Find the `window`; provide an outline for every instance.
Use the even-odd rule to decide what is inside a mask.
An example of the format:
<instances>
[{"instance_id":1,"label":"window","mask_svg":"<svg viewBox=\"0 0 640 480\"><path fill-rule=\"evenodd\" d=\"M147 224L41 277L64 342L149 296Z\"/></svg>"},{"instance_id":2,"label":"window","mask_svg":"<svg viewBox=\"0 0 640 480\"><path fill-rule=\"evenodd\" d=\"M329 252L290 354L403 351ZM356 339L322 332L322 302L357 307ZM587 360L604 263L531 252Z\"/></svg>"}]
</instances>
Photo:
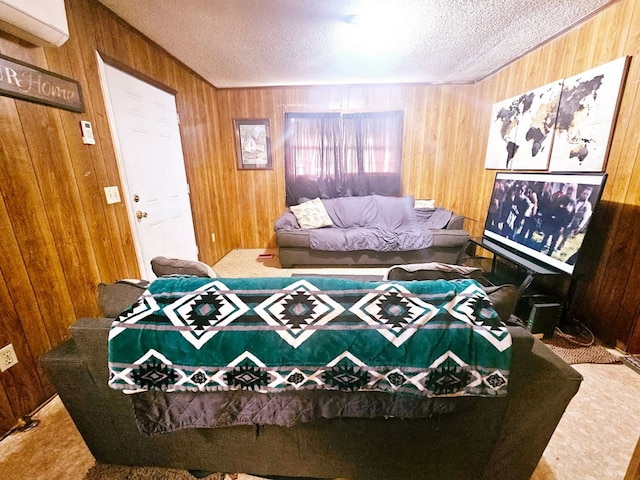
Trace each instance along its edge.
<instances>
[{"instance_id":1,"label":"window","mask_svg":"<svg viewBox=\"0 0 640 480\"><path fill-rule=\"evenodd\" d=\"M390 195L399 195L401 190L400 177L402 137L402 111L344 114L334 113L285 113L285 175L287 194L287 205L298 204L300 198L335 198L341 196L358 196L371 194Z\"/></svg>"}]
</instances>

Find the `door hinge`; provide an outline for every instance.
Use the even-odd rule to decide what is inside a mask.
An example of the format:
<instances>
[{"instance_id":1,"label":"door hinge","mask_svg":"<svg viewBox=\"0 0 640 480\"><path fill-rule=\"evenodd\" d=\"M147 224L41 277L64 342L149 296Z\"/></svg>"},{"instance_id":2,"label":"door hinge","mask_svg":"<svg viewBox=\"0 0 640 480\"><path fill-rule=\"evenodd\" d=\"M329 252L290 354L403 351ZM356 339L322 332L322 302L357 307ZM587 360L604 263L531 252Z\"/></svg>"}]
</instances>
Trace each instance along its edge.
<instances>
[{"instance_id":1,"label":"door hinge","mask_svg":"<svg viewBox=\"0 0 640 480\"><path fill-rule=\"evenodd\" d=\"M176 115L177 119L176 117L177 121L177 124L180 125L180 122L179 113L176 112Z\"/></svg>"}]
</instances>

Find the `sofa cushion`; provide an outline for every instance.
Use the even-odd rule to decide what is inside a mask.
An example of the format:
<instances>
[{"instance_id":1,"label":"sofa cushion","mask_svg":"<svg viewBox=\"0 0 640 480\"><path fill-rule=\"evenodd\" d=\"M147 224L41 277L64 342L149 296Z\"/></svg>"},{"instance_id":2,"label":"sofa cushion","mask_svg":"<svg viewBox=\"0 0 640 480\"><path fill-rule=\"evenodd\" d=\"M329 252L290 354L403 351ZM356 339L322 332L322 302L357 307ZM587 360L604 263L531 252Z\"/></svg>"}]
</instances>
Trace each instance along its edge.
<instances>
[{"instance_id":1,"label":"sofa cushion","mask_svg":"<svg viewBox=\"0 0 640 480\"><path fill-rule=\"evenodd\" d=\"M375 204L372 200L373 196L365 196L359 197L356 196L352 197L342 197L322 200L327 212L336 228L342 228L365 227L371 225L375 220L377 213Z\"/></svg>"},{"instance_id":2,"label":"sofa cushion","mask_svg":"<svg viewBox=\"0 0 640 480\"><path fill-rule=\"evenodd\" d=\"M156 256L151 261L151 266L154 273L157 277L172 275L189 275L201 277L208 277L213 278L217 277L216 272L208 265L202 262L191 260L163 257L165 256Z\"/></svg>"},{"instance_id":3,"label":"sofa cushion","mask_svg":"<svg viewBox=\"0 0 640 480\"><path fill-rule=\"evenodd\" d=\"M278 232L283 231L300 230L300 226L295 216L292 211L286 210L281 216L277 218L274 224L274 231Z\"/></svg>"},{"instance_id":4,"label":"sofa cushion","mask_svg":"<svg viewBox=\"0 0 640 480\"><path fill-rule=\"evenodd\" d=\"M312 200L293 206L289 207L295 216L301 228L306 229L312 229L325 227L334 225L328 214L323 202L318 198Z\"/></svg>"},{"instance_id":5,"label":"sofa cushion","mask_svg":"<svg viewBox=\"0 0 640 480\"><path fill-rule=\"evenodd\" d=\"M449 264L437 262L415 264L397 265L390 267L385 274L385 279L394 280L429 280L444 279L449 280L453 279L466 278L477 279L482 276L482 271L480 268Z\"/></svg>"},{"instance_id":6,"label":"sofa cushion","mask_svg":"<svg viewBox=\"0 0 640 480\"><path fill-rule=\"evenodd\" d=\"M372 227L392 231L403 229L414 224L415 220L415 211L413 207L414 200L412 196L392 197L377 195L369 195L367 196L360 196L342 197L322 200L333 223L337 228Z\"/></svg>"},{"instance_id":7,"label":"sofa cushion","mask_svg":"<svg viewBox=\"0 0 640 480\"><path fill-rule=\"evenodd\" d=\"M432 236L430 231L426 231L416 221L413 196L389 197L377 195L356 197L342 197L323 201L335 227L326 229L309 229L311 249L325 251L345 251L368 250L380 252L412 251L427 248L432 245Z\"/></svg>"},{"instance_id":8,"label":"sofa cushion","mask_svg":"<svg viewBox=\"0 0 640 480\"><path fill-rule=\"evenodd\" d=\"M487 286L483 287L493 306L502 320L508 324L514 323L512 317L514 311L518 300L518 290L516 286L512 284L503 284L505 285L491 286ZM520 325L520 322L514 322L519 325Z\"/></svg>"},{"instance_id":9,"label":"sofa cushion","mask_svg":"<svg viewBox=\"0 0 640 480\"><path fill-rule=\"evenodd\" d=\"M144 292L150 282L143 280L120 280L113 283L100 283L98 286L98 304L102 312L102 315L109 318L115 318L124 310L135 303Z\"/></svg>"},{"instance_id":10,"label":"sofa cushion","mask_svg":"<svg viewBox=\"0 0 640 480\"><path fill-rule=\"evenodd\" d=\"M391 231L404 230L416 222L416 214L413 207L414 203L414 196L394 197L390 197L374 195L377 206L377 211L378 217L377 222L379 222Z\"/></svg>"},{"instance_id":11,"label":"sofa cushion","mask_svg":"<svg viewBox=\"0 0 640 480\"><path fill-rule=\"evenodd\" d=\"M453 214L451 211L440 207L441 208L423 208L415 209L415 216L424 228L431 229L443 229L447 226L451 219Z\"/></svg>"},{"instance_id":12,"label":"sofa cushion","mask_svg":"<svg viewBox=\"0 0 640 480\"><path fill-rule=\"evenodd\" d=\"M429 230L433 238L432 245L434 247L456 247L460 248L460 253L462 256L464 247L468 244L469 236L468 231L456 229L452 230L448 229L443 229Z\"/></svg>"},{"instance_id":13,"label":"sofa cushion","mask_svg":"<svg viewBox=\"0 0 640 480\"><path fill-rule=\"evenodd\" d=\"M429 280L442 279L451 280L464 278L481 279L483 271L480 268L434 262L429 263L398 265L389 268L386 273L384 278L390 280L399 280L403 281L420 280ZM518 298L517 286L510 284L495 286L485 286L483 287L494 308L498 313L502 321L509 322L515 309Z\"/></svg>"}]
</instances>

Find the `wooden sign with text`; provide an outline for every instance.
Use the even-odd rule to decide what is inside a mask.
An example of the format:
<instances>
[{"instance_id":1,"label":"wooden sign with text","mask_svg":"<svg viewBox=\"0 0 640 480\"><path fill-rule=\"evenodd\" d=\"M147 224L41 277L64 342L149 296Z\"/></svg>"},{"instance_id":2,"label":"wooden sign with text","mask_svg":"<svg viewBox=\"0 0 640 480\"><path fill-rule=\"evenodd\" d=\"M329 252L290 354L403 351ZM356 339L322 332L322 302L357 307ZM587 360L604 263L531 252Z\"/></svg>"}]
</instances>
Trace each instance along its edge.
<instances>
[{"instance_id":1,"label":"wooden sign with text","mask_svg":"<svg viewBox=\"0 0 640 480\"><path fill-rule=\"evenodd\" d=\"M0 55L0 95L12 97L60 108L78 113L85 112L79 83L74 80Z\"/></svg>"}]
</instances>

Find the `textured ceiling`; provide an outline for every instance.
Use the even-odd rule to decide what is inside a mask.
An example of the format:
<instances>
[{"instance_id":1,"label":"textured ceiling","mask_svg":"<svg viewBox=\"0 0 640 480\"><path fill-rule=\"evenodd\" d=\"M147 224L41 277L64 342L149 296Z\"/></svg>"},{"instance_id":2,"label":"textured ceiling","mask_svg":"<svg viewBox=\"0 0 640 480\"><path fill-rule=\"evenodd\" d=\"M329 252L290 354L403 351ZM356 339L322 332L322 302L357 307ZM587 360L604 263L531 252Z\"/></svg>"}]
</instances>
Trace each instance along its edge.
<instances>
[{"instance_id":1,"label":"textured ceiling","mask_svg":"<svg viewBox=\"0 0 640 480\"><path fill-rule=\"evenodd\" d=\"M587 18L616 0L172 0L98 0L218 88L235 87L342 84L400 83L472 83L485 77L532 49Z\"/></svg>"}]
</instances>

